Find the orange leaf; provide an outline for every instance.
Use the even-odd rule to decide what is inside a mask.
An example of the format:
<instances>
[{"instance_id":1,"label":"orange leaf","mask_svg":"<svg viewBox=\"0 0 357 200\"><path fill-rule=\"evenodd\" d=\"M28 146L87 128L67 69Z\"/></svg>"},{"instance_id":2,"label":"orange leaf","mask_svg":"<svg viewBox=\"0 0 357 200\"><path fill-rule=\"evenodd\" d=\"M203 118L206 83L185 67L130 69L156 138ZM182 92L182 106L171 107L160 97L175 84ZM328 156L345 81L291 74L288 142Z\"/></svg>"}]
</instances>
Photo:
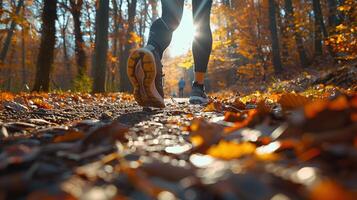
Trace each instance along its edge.
<instances>
[{"instance_id":1,"label":"orange leaf","mask_svg":"<svg viewBox=\"0 0 357 200\"><path fill-rule=\"evenodd\" d=\"M347 98L345 96L341 96L336 99L330 102L328 107L330 107L328 108L332 110L336 110L338 111L347 109L349 106L349 104Z\"/></svg>"},{"instance_id":2,"label":"orange leaf","mask_svg":"<svg viewBox=\"0 0 357 200\"><path fill-rule=\"evenodd\" d=\"M73 131L69 131L67 132L63 135L58 136L54 138L53 142L57 143L62 142L70 142L82 139L83 137L84 139L85 134L83 132Z\"/></svg>"},{"instance_id":3,"label":"orange leaf","mask_svg":"<svg viewBox=\"0 0 357 200\"><path fill-rule=\"evenodd\" d=\"M254 144L248 142L240 143L234 142L220 141L218 145L212 146L207 150L207 154L213 157L228 160L242 157L242 156L254 154L256 147Z\"/></svg>"},{"instance_id":4,"label":"orange leaf","mask_svg":"<svg viewBox=\"0 0 357 200\"><path fill-rule=\"evenodd\" d=\"M337 183L329 180L324 180L326 181L321 181L321 182L314 186L311 192L311 199L314 200L322 200L320 199L327 200L334 200L338 199L343 200L352 200L353 198L351 193L347 191L347 190Z\"/></svg>"},{"instance_id":5,"label":"orange leaf","mask_svg":"<svg viewBox=\"0 0 357 200\"><path fill-rule=\"evenodd\" d=\"M233 112L225 112L224 117L224 121L231 122L235 122L242 121L244 120L244 116L243 118L242 114Z\"/></svg>"},{"instance_id":6,"label":"orange leaf","mask_svg":"<svg viewBox=\"0 0 357 200\"><path fill-rule=\"evenodd\" d=\"M0 100L11 101L14 99L14 95L8 92L1 92L0 95Z\"/></svg>"},{"instance_id":7,"label":"orange leaf","mask_svg":"<svg viewBox=\"0 0 357 200\"><path fill-rule=\"evenodd\" d=\"M190 128L189 126L190 133L190 137L191 143L193 143L198 149L197 151L201 152L205 152L211 145L218 143L218 142L223 136L222 137L223 131L223 127L217 124L208 122L203 119L197 119L197 118L192 121Z\"/></svg>"},{"instance_id":8,"label":"orange leaf","mask_svg":"<svg viewBox=\"0 0 357 200\"><path fill-rule=\"evenodd\" d=\"M238 98L236 98L233 103L233 106L238 109L241 109L242 110L246 108L246 105Z\"/></svg>"},{"instance_id":9,"label":"orange leaf","mask_svg":"<svg viewBox=\"0 0 357 200\"><path fill-rule=\"evenodd\" d=\"M257 115L258 113L257 109L251 109L253 110L249 110L245 113L247 116L244 120L240 121L234 123L234 126L230 127L226 127L224 130L225 133L229 133L236 130L240 129L249 125Z\"/></svg>"},{"instance_id":10,"label":"orange leaf","mask_svg":"<svg viewBox=\"0 0 357 200\"><path fill-rule=\"evenodd\" d=\"M48 109L52 109L53 107L53 106L43 100L39 99L40 98L36 98L32 100L33 104L34 104L40 108Z\"/></svg>"},{"instance_id":11,"label":"orange leaf","mask_svg":"<svg viewBox=\"0 0 357 200\"><path fill-rule=\"evenodd\" d=\"M319 155L320 155L320 150L316 148L312 148L314 149L311 149L305 152L298 156L299 158L299 160L303 161L307 161L312 159Z\"/></svg>"},{"instance_id":12,"label":"orange leaf","mask_svg":"<svg viewBox=\"0 0 357 200\"><path fill-rule=\"evenodd\" d=\"M264 100L262 100L258 102L257 107L258 112L263 115L266 114L270 113L271 112L271 108L266 104Z\"/></svg>"},{"instance_id":13,"label":"orange leaf","mask_svg":"<svg viewBox=\"0 0 357 200\"><path fill-rule=\"evenodd\" d=\"M205 107L204 112L221 112L223 111L223 107L222 103L218 102L219 101L215 101L210 103Z\"/></svg>"},{"instance_id":14,"label":"orange leaf","mask_svg":"<svg viewBox=\"0 0 357 200\"><path fill-rule=\"evenodd\" d=\"M310 99L304 96L298 94L292 93L283 93L278 102L279 103L280 103L283 108L283 109L288 110L295 109L299 107L301 107L305 105L310 102Z\"/></svg>"},{"instance_id":15,"label":"orange leaf","mask_svg":"<svg viewBox=\"0 0 357 200\"><path fill-rule=\"evenodd\" d=\"M327 102L327 101L320 100L320 101L313 102L309 104L304 107L305 116L308 118L312 118L314 117L320 112L326 108L328 103Z\"/></svg>"}]
</instances>

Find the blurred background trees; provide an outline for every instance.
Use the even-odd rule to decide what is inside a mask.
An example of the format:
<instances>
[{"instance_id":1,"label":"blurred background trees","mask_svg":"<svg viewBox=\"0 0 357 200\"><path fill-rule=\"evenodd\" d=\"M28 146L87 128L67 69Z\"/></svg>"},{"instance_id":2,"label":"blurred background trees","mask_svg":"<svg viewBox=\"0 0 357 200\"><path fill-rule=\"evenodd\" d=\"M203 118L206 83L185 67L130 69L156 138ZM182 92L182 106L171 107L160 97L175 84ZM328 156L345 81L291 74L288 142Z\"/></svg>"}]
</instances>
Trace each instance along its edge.
<instances>
[{"instance_id":1,"label":"blurred background trees","mask_svg":"<svg viewBox=\"0 0 357 200\"><path fill-rule=\"evenodd\" d=\"M14 92L27 91L69 90L86 92L121 91L130 91L131 87L126 76L126 61L131 50L145 44L151 23L160 16L160 0L98 0L94 1L78 0L1 0L0 5L0 89ZM216 0L212 12L212 26L214 33L214 43L209 70L210 88L216 90L233 86L251 83L257 85L255 80L268 81L274 79L287 77L292 74L306 70L312 70L356 59L357 55L357 3L353 0ZM166 92L170 93L177 89L176 84L180 77L185 77L188 81L192 75L192 54L189 50L179 53L173 45L166 53L164 57L166 76ZM172 39L180 41L183 37L190 38L190 26L184 21L181 25L187 30L186 34L180 34ZM190 1L185 9L190 9Z\"/></svg>"}]
</instances>

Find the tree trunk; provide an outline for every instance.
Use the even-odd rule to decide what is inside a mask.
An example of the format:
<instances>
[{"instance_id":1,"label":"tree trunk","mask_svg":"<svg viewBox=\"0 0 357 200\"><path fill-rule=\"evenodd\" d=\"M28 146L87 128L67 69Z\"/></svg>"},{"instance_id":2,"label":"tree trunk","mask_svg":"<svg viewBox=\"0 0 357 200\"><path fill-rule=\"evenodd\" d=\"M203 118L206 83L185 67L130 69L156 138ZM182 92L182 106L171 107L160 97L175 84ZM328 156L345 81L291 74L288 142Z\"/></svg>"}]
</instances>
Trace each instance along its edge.
<instances>
[{"instance_id":1,"label":"tree trunk","mask_svg":"<svg viewBox=\"0 0 357 200\"><path fill-rule=\"evenodd\" d=\"M320 0L313 0L313 7L315 22L315 55L318 56L322 55L322 39L328 37L328 34L326 28L324 24L323 17L322 13L321 8ZM332 51L333 50L329 49L330 53L332 53Z\"/></svg>"},{"instance_id":2,"label":"tree trunk","mask_svg":"<svg viewBox=\"0 0 357 200\"><path fill-rule=\"evenodd\" d=\"M285 8L287 20L290 28L293 32L299 56L301 66L304 68L308 67L309 63L308 60L303 44L302 38L300 34L298 29L296 28L294 16L294 11L293 7L292 0L285 0Z\"/></svg>"},{"instance_id":3,"label":"tree trunk","mask_svg":"<svg viewBox=\"0 0 357 200\"><path fill-rule=\"evenodd\" d=\"M282 71L282 67L280 53L279 44L278 31L277 33L276 17L275 4L274 0L269 0L269 21L270 21L269 25L271 34L272 50L272 58L274 69L276 74L280 73Z\"/></svg>"},{"instance_id":4,"label":"tree trunk","mask_svg":"<svg viewBox=\"0 0 357 200\"><path fill-rule=\"evenodd\" d=\"M12 20L10 27L7 33L7 37L6 38L2 49L0 55L0 62L4 62L10 46L13 34L16 27L16 21L14 20ZM24 0L19 0L15 10L15 15L18 15L20 11L23 6L24 2Z\"/></svg>"},{"instance_id":5,"label":"tree trunk","mask_svg":"<svg viewBox=\"0 0 357 200\"><path fill-rule=\"evenodd\" d=\"M62 46L63 44L63 58L65 65L66 70L66 74L63 76L62 81L67 86L65 87L70 88L70 81L68 80L72 80L71 68L71 64L68 53L67 48L68 50L67 43L67 29L69 21L69 17L67 15L67 19L65 14L64 13L62 19L64 24L61 28L61 36L63 41Z\"/></svg>"},{"instance_id":6,"label":"tree trunk","mask_svg":"<svg viewBox=\"0 0 357 200\"><path fill-rule=\"evenodd\" d=\"M276 5L276 13L280 36L281 46L281 57L282 63L283 65L288 64L289 58L289 50L288 41L287 24L286 19L284 22L284 19L280 11L280 9L279 5Z\"/></svg>"},{"instance_id":7,"label":"tree trunk","mask_svg":"<svg viewBox=\"0 0 357 200\"><path fill-rule=\"evenodd\" d=\"M87 71L86 54L84 49L85 45L83 38L83 34L81 28L81 11L83 3L83 0L79 0L75 1L76 0L70 0L71 8L71 13L73 18L74 26L75 44L76 64L77 62L78 71L77 78L81 79L85 75L86 75Z\"/></svg>"},{"instance_id":8,"label":"tree trunk","mask_svg":"<svg viewBox=\"0 0 357 200\"><path fill-rule=\"evenodd\" d=\"M136 11L137 0L132 0L130 3L129 0L128 1L128 28L126 32L126 37L127 41L125 45L120 64L120 91L123 92L129 92L133 89L130 83L127 75L127 71L126 66L130 51L133 45L131 40L130 42L131 35L134 30L134 23L135 19Z\"/></svg>"},{"instance_id":9,"label":"tree trunk","mask_svg":"<svg viewBox=\"0 0 357 200\"><path fill-rule=\"evenodd\" d=\"M108 40L109 15L109 0L99 0L97 7L96 14L96 22L95 27L96 36L95 41L94 64L93 69L94 67L94 75L93 92L96 93L101 92L105 92L107 63Z\"/></svg>"},{"instance_id":10,"label":"tree trunk","mask_svg":"<svg viewBox=\"0 0 357 200\"><path fill-rule=\"evenodd\" d=\"M7 81L7 85L6 90L8 91L12 91L12 85L13 81L15 78L15 73L13 73L13 67L14 67L13 65L14 57L16 49L14 48L12 48L10 52L8 65L7 68L6 72L8 80Z\"/></svg>"},{"instance_id":11,"label":"tree trunk","mask_svg":"<svg viewBox=\"0 0 357 200\"><path fill-rule=\"evenodd\" d=\"M145 44L145 40L144 33L145 35L146 26L148 11L148 5L146 1L144 1L144 6L140 20L139 35L140 36L142 40L141 39L141 44L139 45L143 46Z\"/></svg>"},{"instance_id":12,"label":"tree trunk","mask_svg":"<svg viewBox=\"0 0 357 200\"><path fill-rule=\"evenodd\" d=\"M52 68L56 38L55 34L56 30L55 22L57 18L57 0L44 0L44 4L43 8L42 19L41 41L40 48L37 60L36 73L35 82L34 86L33 91L49 91L50 75L51 68Z\"/></svg>"},{"instance_id":13,"label":"tree trunk","mask_svg":"<svg viewBox=\"0 0 357 200\"><path fill-rule=\"evenodd\" d=\"M112 51L112 56L116 58L117 58L118 50L118 43L119 25L119 16L118 5L117 0L112 0L113 8L113 15L114 27L113 32ZM111 66L110 75L111 75L109 81L110 79L110 82L111 90L114 91L115 81L115 77L118 63L118 59L114 59L116 60L112 62Z\"/></svg>"},{"instance_id":14,"label":"tree trunk","mask_svg":"<svg viewBox=\"0 0 357 200\"><path fill-rule=\"evenodd\" d=\"M329 11L328 14L329 15L328 18L328 25L330 30L334 28L338 23L337 12L337 4L336 0L327 0L328 10Z\"/></svg>"},{"instance_id":15,"label":"tree trunk","mask_svg":"<svg viewBox=\"0 0 357 200\"><path fill-rule=\"evenodd\" d=\"M26 36L25 27L23 24L21 32L21 52L22 58L21 62L22 66L22 87L24 87L27 83L26 63ZM25 6L23 6L23 9L22 14L24 18L25 16Z\"/></svg>"}]
</instances>

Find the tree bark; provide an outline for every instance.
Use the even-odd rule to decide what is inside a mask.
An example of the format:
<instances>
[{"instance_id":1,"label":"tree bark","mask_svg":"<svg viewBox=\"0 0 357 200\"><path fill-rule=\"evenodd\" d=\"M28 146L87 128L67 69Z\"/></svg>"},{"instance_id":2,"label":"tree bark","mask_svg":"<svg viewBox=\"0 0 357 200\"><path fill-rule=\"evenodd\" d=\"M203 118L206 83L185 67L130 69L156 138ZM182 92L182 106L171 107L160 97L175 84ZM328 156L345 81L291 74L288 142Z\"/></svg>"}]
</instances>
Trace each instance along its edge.
<instances>
[{"instance_id":1,"label":"tree bark","mask_svg":"<svg viewBox=\"0 0 357 200\"><path fill-rule=\"evenodd\" d=\"M114 27L113 32L112 51L112 56L116 58L118 57L118 46L119 22L119 12L117 0L112 0L113 8L113 15ZM110 82L111 90L114 91L115 79L116 72L118 63L118 59L114 59L116 60L111 64L111 69L109 73L110 74L109 78Z\"/></svg>"},{"instance_id":2,"label":"tree bark","mask_svg":"<svg viewBox=\"0 0 357 200\"><path fill-rule=\"evenodd\" d=\"M328 16L328 23L329 29L333 29L338 23L337 12L337 4L336 0L327 0L328 10L329 11Z\"/></svg>"},{"instance_id":3,"label":"tree bark","mask_svg":"<svg viewBox=\"0 0 357 200\"><path fill-rule=\"evenodd\" d=\"M86 75L87 71L86 54L84 49L85 45L83 38L83 35L81 27L81 17L82 13L81 13L83 2L83 0L70 0L71 8L71 13L73 18L74 26L75 44L76 64L77 62L78 71L77 78L81 79L84 75Z\"/></svg>"},{"instance_id":4,"label":"tree bark","mask_svg":"<svg viewBox=\"0 0 357 200\"><path fill-rule=\"evenodd\" d=\"M275 72L277 74L281 72L282 72L282 67L280 53L279 45L279 41L277 29L276 20L276 13L275 9L276 9L274 0L269 0L269 21L270 21L269 25L271 34L272 50L272 59Z\"/></svg>"},{"instance_id":5,"label":"tree bark","mask_svg":"<svg viewBox=\"0 0 357 200\"><path fill-rule=\"evenodd\" d=\"M10 27L7 33L7 37L6 38L2 49L0 55L0 62L4 63L3 62L5 61L7 53L8 53L9 47L10 47L13 34L16 27L16 21L14 20L12 20ZM15 15L18 15L20 11L23 6L24 2L24 0L19 0L15 10Z\"/></svg>"},{"instance_id":6,"label":"tree bark","mask_svg":"<svg viewBox=\"0 0 357 200\"><path fill-rule=\"evenodd\" d=\"M285 7L287 19L290 29L293 31L294 37L298 52L299 56L300 63L303 68L304 68L308 67L309 63L304 46L303 45L302 37L301 36L298 29L296 28L294 16L294 11L293 7L292 0L285 0Z\"/></svg>"},{"instance_id":7,"label":"tree bark","mask_svg":"<svg viewBox=\"0 0 357 200\"><path fill-rule=\"evenodd\" d=\"M280 6L276 4L276 10L277 22L279 29L280 37L281 53L281 57L282 63L283 65L288 63L290 59L289 58L289 54L288 37L287 28L287 24L286 19L284 22L284 19L280 11Z\"/></svg>"},{"instance_id":8,"label":"tree bark","mask_svg":"<svg viewBox=\"0 0 357 200\"><path fill-rule=\"evenodd\" d=\"M126 66L130 51L131 50L133 45L131 40L130 42L131 35L134 30L134 25L136 12L137 0L131 0L131 2L128 1L130 0L127 0L128 6L128 28L126 32L126 37L127 41L125 45L120 64L120 91L123 92L131 92L132 88L127 75L127 71Z\"/></svg>"},{"instance_id":9,"label":"tree bark","mask_svg":"<svg viewBox=\"0 0 357 200\"><path fill-rule=\"evenodd\" d=\"M143 8L140 20L139 32L139 36L142 38L140 46L141 45L142 47L145 43L145 39L144 34L145 34L146 26L148 11L148 5L146 1L144 1L143 4L144 8Z\"/></svg>"},{"instance_id":10,"label":"tree bark","mask_svg":"<svg viewBox=\"0 0 357 200\"><path fill-rule=\"evenodd\" d=\"M323 52L322 47L322 42L323 38L327 38L328 37L328 33L324 24L323 17L321 9L321 5L320 0L313 0L313 7L315 23L315 39L314 37L315 45L315 56L321 56ZM331 49L328 49L332 56L333 54L333 53Z\"/></svg>"},{"instance_id":11,"label":"tree bark","mask_svg":"<svg viewBox=\"0 0 357 200\"><path fill-rule=\"evenodd\" d=\"M45 92L49 91L50 77L50 72L52 67L54 55L54 50L56 39L55 33L56 29L55 22L57 18L57 0L44 0L44 4L43 8L42 19L41 41L40 48L37 60L35 82L34 86L33 91L45 91Z\"/></svg>"},{"instance_id":12,"label":"tree bark","mask_svg":"<svg viewBox=\"0 0 357 200\"><path fill-rule=\"evenodd\" d=\"M21 32L21 52L22 58L21 62L22 66L22 87L23 87L27 84L27 80L26 63L26 34L25 27L23 24ZM25 6L23 6L22 16L25 17Z\"/></svg>"},{"instance_id":13,"label":"tree bark","mask_svg":"<svg viewBox=\"0 0 357 200\"><path fill-rule=\"evenodd\" d=\"M96 22L95 27L96 36L95 41L94 64L93 69L94 67L94 73L93 91L94 93L105 92L106 80L107 60L108 42L108 38L109 16L109 0L99 0L97 7L96 14Z\"/></svg>"},{"instance_id":14,"label":"tree bark","mask_svg":"<svg viewBox=\"0 0 357 200\"><path fill-rule=\"evenodd\" d=\"M63 49L63 58L66 70L66 73L61 80L64 84L65 82L65 87L70 88L70 80L72 80L71 68L71 64L68 53L67 40L67 29L69 21L69 16L68 16L64 13L63 12L62 18L63 24L61 27L61 33Z\"/></svg>"}]
</instances>

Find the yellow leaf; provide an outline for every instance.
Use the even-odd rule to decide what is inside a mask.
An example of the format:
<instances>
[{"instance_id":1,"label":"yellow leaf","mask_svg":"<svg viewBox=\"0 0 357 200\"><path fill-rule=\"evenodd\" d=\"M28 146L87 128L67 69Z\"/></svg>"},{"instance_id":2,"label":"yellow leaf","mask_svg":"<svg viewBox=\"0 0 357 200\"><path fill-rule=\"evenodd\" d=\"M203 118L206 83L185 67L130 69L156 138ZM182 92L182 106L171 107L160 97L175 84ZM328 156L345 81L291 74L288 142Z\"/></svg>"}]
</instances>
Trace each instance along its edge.
<instances>
[{"instance_id":1,"label":"yellow leaf","mask_svg":"<svg viewBox=\"0 0 357 200\"><path fill-rule=\"evenodd\" d=\"M207 150L207 154L213 157L228 160L243 157L241 156L251 155L255 152L256 146L253 144L248 142L240 143L234 142L220 141L218 145L212 146Z\"/></svg>"}]
</instances>

